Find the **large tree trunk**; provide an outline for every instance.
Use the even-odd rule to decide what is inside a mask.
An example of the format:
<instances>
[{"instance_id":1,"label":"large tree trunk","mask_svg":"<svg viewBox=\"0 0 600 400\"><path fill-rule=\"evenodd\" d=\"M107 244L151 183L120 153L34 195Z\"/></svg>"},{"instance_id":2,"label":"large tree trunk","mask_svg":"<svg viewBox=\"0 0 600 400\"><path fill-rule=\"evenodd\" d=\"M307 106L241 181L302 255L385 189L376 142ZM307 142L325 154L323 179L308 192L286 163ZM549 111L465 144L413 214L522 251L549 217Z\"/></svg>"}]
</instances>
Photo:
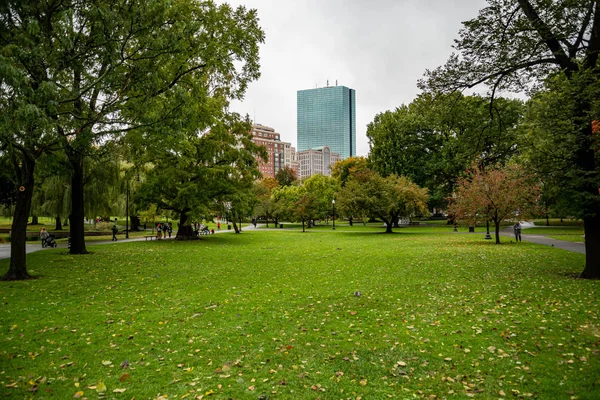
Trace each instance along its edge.
<instances>
[{"instance_id":1,"label":"large tree trunk","mask_svg":"<svg viewBox=\"0 0 600 400\"><path fill-rule=\"evenodd\" d=\"M2 277L2 280L22 280L30 278L26 266L26 238L27 224L32 201L34 181L34 176L35 160L23 154L22 164L19 168L19 177L17 187L16 205L11 228L11 255L9 269L6 274Z\"/></svg>"},{"instance_id":2,"label":"large tree trunk","mask_svg":"<svg viewBox=\"0 0 600 400\"><path fill-rule=\"evenodd\" d=\"M177 233L175 239L178 240L196 240L200 238L195 234L192 225L188 224L188 219L187 212L190 210L184 210L180 212L180 216Z\"/></svg>"},{"instance_id":3,"label":"large tree trunk","mask_svg":"<svg viewBox=\"0 0 600 400\"><path fill-rule=\"evenodd\" d=\"M55 230L61 230L63 229L62 226L60 214L55 217Z\"/></svg>"},{"instance_id":4,"label":"large tree trunk","mask_svg":"<svg viewBox=\"0 0 600 400\"><path fill-rule=\"evenodd\" d=\"M600 214L597 214L592 217L584 218L585 247L586 257L586 264L581 276L582 278L589 279L600 279L600 246L597 244L600 243Z\"/></svg>"},{"instance_id":5,"label":"large tree trunk","mask_svg":"<svg viewBox=\"0 0 600 400\"><path fill-rule=\"evenodd\" d=\"M495 233L495 242L496 244L500 244L500 221L494 221Z\"/></svg>"},{"instance_id":6,"label":"large tree trunk","mask_svg":"<svg viewBox=\"0 0 600 400\"><path fill-rule=\"evenodd\" d=\"M75 159L71 159L72 169L73 167L72 186L71 208L70 225L70 237L71 239L70 254L87 254L85 242L84 225L84 196L83 191L84 187L83 178L83 158L75 156Z\"/></svg>"},{"instance_id":7,"label":"large tree trunk","mask_svg":"<svg viewBox=\"0 0 600 400\"><path fill-rule=\"evenodd\" d=\"M379 217L382 219L386 226L386 230L385 233L393 233L393 229L392 231L393 226L393 222L394 221Z\"/></svg>"},{"instance_id":8,"label":"large tree trunk","mask_svg":"<svg viewBox=\"0 0 600 400\"><path fill-rule=\"evenodd\" d=\"M576 153L576 163L585 175L583 191L588 194L588 199L584 206L584 226L586 258L586 264L584 270L581 275L582 278L591 279L600 279L600 199L597 178L594 147L592 141L593 132L591 122L578 132L577 138L578 150ZM586 101L579 104L579 113L582 119L587 117L587 112L591 107Z\"/></svg>"},{"instance_id":9,"label":"large tree trunk","mask_svg":"<svg viewBox=\"0 0 600 400\"><path fill-rule=\"evenodd\" d=\"M33 214L32 219L31 225L39 225L39 221L38 216L34 215Z\"/></svg>"}]
</instances>

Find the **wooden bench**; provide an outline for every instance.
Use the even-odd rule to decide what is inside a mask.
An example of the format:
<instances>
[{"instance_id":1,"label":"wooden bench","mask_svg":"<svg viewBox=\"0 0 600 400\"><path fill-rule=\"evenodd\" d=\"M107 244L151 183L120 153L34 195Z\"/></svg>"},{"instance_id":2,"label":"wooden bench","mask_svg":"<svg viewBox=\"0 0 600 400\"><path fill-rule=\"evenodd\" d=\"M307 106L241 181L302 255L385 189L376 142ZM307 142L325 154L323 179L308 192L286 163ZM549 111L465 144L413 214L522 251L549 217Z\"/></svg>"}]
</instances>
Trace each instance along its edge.
<instances>
[{"instance_id":1,"label":"wooden bench","mask_svg":"<svg viewBox=\"0 0 600 400\"><path fill-rule=\"evenodd\" d=\"M153 235L147 235L149 236L144 236L147 242L148 239L152 240L151 241L157 236Z\"/></svg>"}]
</instances>

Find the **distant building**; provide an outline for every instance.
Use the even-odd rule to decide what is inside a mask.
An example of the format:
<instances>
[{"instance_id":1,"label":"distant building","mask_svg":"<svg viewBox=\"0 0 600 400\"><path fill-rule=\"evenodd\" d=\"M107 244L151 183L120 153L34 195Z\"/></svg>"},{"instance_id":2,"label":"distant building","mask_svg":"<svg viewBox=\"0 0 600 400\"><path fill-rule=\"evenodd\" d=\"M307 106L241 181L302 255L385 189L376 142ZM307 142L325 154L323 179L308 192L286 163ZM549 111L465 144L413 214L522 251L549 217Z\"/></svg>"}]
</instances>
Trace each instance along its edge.
<instances>
[{"instance_id":1,"label":"distant building","mask_svg":"<svg viewBox=\"0 0 600 400\"><path fill-rule=\"evenodd\" d=\"M284 143L284 166L286 166L293 170L297 178L300 179L300 162L299 162L296 150L290 143Z\"/></svg>"},{"instance_id":2,"label":"distant building","mask_svg":"<svg viewBox=\"0 0 600 400\"><path fill-rule=\"evenodd\" d=\"M298 175L299 169L299 164L297 163L295 150L290 143L280 141L280 134L276 132L274 128L257 124L252 125L252 141L257 145L265 147L268 155L268 159L266 163L262 158L258 157L258 166L260 171L264 177L275 177L278 171L286 165L295 170Z\"/></svg>"},{"instance_id":3,"label":"distant building","mask_svg":"<svg viewBox=\"0 0 600 400\"><path fill-rule=\"evenodd\" d=\"M328 146L332 151L340 155L343 159L356 155L356 119L355 90L344 86L336 86L338 85L297 91L297 143L299 152L324 146Z\"/></svg>"},{"instance_id":4,"label":"distant building","mask_svg":"<svg viewBox=\"0 0 600 400\"><path fill-rule=\"evenodd\" d=\"M299 178L304 179L314 175L320 174L326 176L331 176L331 168L337 161L341 160L341 156L339 154L332 152L328 146L323 146L321 147L297 152L300 165L300 173Z\"/></svg>"}]
</instances>

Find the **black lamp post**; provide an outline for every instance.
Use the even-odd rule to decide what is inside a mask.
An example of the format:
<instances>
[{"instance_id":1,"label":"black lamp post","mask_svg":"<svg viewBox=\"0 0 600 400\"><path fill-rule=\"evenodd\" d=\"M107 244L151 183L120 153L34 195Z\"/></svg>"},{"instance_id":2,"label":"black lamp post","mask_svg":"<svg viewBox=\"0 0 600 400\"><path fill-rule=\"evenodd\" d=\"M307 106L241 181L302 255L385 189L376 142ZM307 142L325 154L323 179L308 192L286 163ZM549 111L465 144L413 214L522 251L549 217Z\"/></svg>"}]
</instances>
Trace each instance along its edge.
<instances>
[{"instance_id":1,"label":"black lamp post","mask_svg":"<svg viewBox=\"0 0 600 400\"><path fill-rule=\"evenodd\" d=\"M335 230L335 199L333 199L332 202L332 208L333 222L333 226L332 230Z\"/></svg>"}]
</instances>

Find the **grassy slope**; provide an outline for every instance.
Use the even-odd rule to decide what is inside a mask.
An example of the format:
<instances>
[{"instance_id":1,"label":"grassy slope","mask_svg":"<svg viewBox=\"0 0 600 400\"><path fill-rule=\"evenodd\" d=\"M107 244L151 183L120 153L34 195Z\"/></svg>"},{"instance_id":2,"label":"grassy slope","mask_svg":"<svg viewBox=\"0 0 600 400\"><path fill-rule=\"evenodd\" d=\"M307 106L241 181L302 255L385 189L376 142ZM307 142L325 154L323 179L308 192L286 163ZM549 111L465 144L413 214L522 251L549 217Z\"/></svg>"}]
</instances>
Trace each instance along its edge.
<instances>
[{"instance_id":1,"label":"grassy slope","mask_svg":"<svg viewBox=\"0 0 600 400\"><path fill-rule=\"evenodd\" d=\"M26 398L37 388L36 398L71 398L79 391L93 399L98 381L106 384L110 398L181 398L212 394L213 398L331 398L367 398L448 396L490 398L523 396L590 399L600 396L599 320L597 311L600 283L573 279L584 263L584 256L527 243L495 245L477 235L433 234L415 228L399 230L400 234L385 235L372 228L339 228L334 232L323 226L306 233L283 230L214 235L198 242L143 242L92 247L94 255L69 256L62 250L51 250L28 255L30 271L41 278L25 282L0 283L3 312L0 321L0 393ZM8 260L0 261L0 269L7 269ZM113 393L113 389L127 389L123 394ZM129 369L118 366L128 359Z\"/></svg>"}]
</instances>

